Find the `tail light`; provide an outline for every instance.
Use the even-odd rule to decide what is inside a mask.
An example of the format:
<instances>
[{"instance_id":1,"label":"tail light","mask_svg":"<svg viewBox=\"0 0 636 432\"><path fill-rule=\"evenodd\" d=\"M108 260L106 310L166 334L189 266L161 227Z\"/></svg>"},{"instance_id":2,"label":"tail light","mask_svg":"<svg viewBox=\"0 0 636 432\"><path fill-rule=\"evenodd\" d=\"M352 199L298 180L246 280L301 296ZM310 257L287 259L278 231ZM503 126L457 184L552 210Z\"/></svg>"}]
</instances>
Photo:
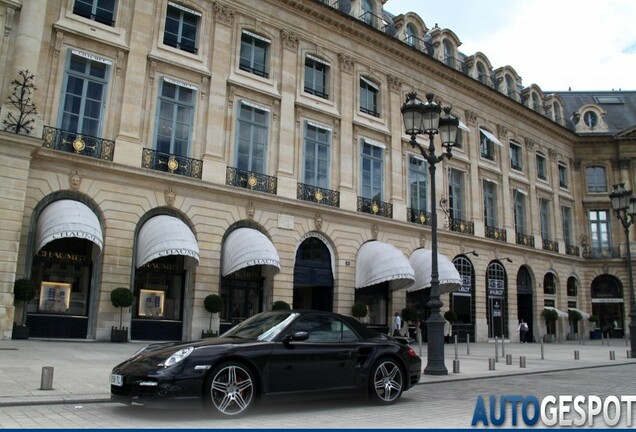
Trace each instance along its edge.
<instances>
[{"instance_id":1,"label":"tail light","mask_svg":"<svg viewBox=\"0 0 636 432\"><path fill-rule=\"evenodd\" d=\"M414 350L410 347L408 347L407 350L407 355L411 357L418 357L418 356Z\"/></svg>"}]
</instances>

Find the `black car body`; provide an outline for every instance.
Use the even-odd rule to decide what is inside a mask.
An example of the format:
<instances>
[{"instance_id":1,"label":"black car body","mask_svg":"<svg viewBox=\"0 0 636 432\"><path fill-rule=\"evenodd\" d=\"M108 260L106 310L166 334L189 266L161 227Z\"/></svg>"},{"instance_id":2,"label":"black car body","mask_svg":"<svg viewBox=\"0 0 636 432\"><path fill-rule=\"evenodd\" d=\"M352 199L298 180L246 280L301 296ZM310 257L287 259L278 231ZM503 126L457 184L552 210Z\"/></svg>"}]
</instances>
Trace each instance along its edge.
<instances>
[{"instance_id":1,"label":"black car body","mask_svg":"<svg viewBox=\"0 0 636 432\"><path fill-rule=\"evenodd\" d=\"M253 316L217 338L185 343L180 342L149 345L113 369L111 376L111 399L128 404L141 404L151 406L163 406L181 403L210 405L223 415L241 414L258 399L272 400L277 398L292 397L296 400L304 397L317 398L354 394L371 398L380 403L393 403L407 390L418 382L421 372L421 360L406 343L370 330L353 318L329 312L291 310L287 311L266 312Z\"/></svg>"}]
</instances>

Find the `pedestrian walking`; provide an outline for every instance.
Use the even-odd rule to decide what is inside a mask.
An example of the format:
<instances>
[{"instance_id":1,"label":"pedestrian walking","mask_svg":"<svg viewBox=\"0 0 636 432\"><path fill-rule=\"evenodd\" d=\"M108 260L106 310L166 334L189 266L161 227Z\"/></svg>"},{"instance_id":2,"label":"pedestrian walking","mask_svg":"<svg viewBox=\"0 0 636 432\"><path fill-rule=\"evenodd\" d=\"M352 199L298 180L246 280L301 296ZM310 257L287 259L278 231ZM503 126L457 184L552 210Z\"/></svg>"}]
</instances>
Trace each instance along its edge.
<instances>
[{"instance_id":1,"label":"pedestrian walking","mask_svg":"<svg viewBox=\"0 0 636 432\"><path fill-rule=\"evenodd\" d=\"M395 312L394 318L393 321L393 328L392 332L393 336L400 336L401 334L402 320L398 312Z\"/></svg>"},{"instance_id":2,"label":"pedestrian walking","mask_svg":"<svg viewBox=\"0 0 636 432\"><path fill-rule=\"evenodd\" d=\"M526 343L527 334L529 329L528 325L522 317L518 326L518 331L520 335L520 343Z\"/></svg>"}]
</instances>

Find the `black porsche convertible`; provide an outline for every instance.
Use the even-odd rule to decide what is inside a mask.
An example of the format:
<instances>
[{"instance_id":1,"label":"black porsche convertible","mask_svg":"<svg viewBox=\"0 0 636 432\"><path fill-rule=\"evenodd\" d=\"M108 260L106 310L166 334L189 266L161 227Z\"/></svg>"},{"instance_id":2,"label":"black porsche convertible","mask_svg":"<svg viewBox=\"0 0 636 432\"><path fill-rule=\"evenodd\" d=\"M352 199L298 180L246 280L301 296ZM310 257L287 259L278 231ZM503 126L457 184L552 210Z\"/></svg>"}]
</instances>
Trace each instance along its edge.
<instances>
[{"instance_id":1,"label":"black porsche convertible","mask_svg":"<svg viewBox=\"0 0 636 432\"><path fill-rule=\"evenodd\" d=\"M403 393L418 382L421 372L421 360L406 342L372 331L352 317L329 312L292 310L260 313L242 322L219 337L190 342L162 343L148 345L114 368L110 376L112 400L129 404L137 404L158 407L181 403L208 406L218 413L229 416L245 413L258 399L271 400L288 397L298 400L304 398L342 397L352 395L367 397L380 404L390 404L398 400Z\"/></svg>"}]
</instances>

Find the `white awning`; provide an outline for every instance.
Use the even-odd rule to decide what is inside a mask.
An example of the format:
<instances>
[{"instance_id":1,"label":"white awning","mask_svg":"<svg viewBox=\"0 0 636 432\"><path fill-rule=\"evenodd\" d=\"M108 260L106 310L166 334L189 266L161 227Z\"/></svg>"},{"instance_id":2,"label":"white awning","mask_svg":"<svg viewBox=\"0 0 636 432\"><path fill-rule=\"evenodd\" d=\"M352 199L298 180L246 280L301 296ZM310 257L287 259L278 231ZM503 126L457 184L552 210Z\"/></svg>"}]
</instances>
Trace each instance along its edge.
<instances>
[{"instance_id":1,"label":"white awning","mask_svg":"<svg viewBox=\"0 0 636 432\"><path fill-rule=\"evenodd\" d=\"M568 308L568 310L579 312L582 318L586 320L587 320L590 318L591 314L576 308Z\"/></svg>"},{"instance_id":2,"label":"white awning","mask_svg":"<svg viewBox=\"0 0 636 432\"><path fill-rule=\"evenodd\" d=\"M137 240L136 259L136 266L138 268L151 261L160 257L172 255L180 255L192 258L198 262L199 260L199 249L195 236L187 225L182 221L176 217L165 215L160 215L151 218L143 224L139 232Z\"/></svg>"},{"instance_id":3,"label":"white awning","mask_svg":"<svg viewBox=\"0 0 636 432\"><path fill-rule=\"evenodd\" d=\"M496 144L500 146L503 146L503 144L499 141L495 135L484 129L480 128L480 132L484 134L489 140Z\"/></svg>"},{"instance_id":4,"label":"white awning","mask_svg":"<svg viewBox=\"0 0 636 432\"><path fill-rule=\"evenodd\" d=\"M273 244L263 233L251 228L238 228L230 233L226 239L223 246L222 261L222 276L226 276L239 270L248 267L259 265L263 266L262 276L267 277L272 276L280 271L280 258Z\"/></svg>"},{"instance_id":5,"label":"white awning","mask_svg":"<svg viewBox=\"0 0 636 432\"><path fill-rule=\"evenodd\" d=\"M470 132L470 128L464 123L460 120L459 119L459 123L458 128L468 132Z\"/></svg>"},{"instance_id":6,"label":"white awning","mask_svg":"<svg viewBox=\"0 0 636 432\"><path fill-rule=\"evenodd\" d=\"M544 306L544 309L557 311L556 312L560 318L563 317L567 318L569 314L553 307L548 306Z\"/></svg>"},{"instance_id":7,"label":"white awning","mask_svg":"<svg viewBox=\"0 0 636 432\"><path fill-rule=\"evenodd\" d=\"M363 244L358 251L356 259L356 265L355 288L361 288L385 282L389 282L389 290L395 290L405 288L413 284L415 277L415 273L404 254L392 245L382 242L373 240Z\"/></svg>"},{"instance_id":8,"label":"white awning","mask_svg":"<svg viewBox=\"0 0 636 432\"><path fill-rule=\"evenodd\" d=\"M410 263L415 270L416 279L414 284L406 290L409 292L417 291L423 289L430 288L431 284L432 260L432 250L428 249L417 249L411 255L409 259ZM460 289L462 280L454 264L444 255L438 253L438 275L440 286L440 294L444 294Z\"/></svg>"},{"instance_id":9,"label":"white awning","mask_svg":"<svg viewBox=\"0 0 636 432\"><path fill-rule=\"evenodd\" d=\"M86 239L97 245L101 251L103 244L103 238L100 224L98 219L94 212L87 206L79 201L71 200L59 200L50 204L43 209L38 219L36 231L37 251L50 242L59 239L72 237L77 238Z\"/></svg>"}]
</instances>

